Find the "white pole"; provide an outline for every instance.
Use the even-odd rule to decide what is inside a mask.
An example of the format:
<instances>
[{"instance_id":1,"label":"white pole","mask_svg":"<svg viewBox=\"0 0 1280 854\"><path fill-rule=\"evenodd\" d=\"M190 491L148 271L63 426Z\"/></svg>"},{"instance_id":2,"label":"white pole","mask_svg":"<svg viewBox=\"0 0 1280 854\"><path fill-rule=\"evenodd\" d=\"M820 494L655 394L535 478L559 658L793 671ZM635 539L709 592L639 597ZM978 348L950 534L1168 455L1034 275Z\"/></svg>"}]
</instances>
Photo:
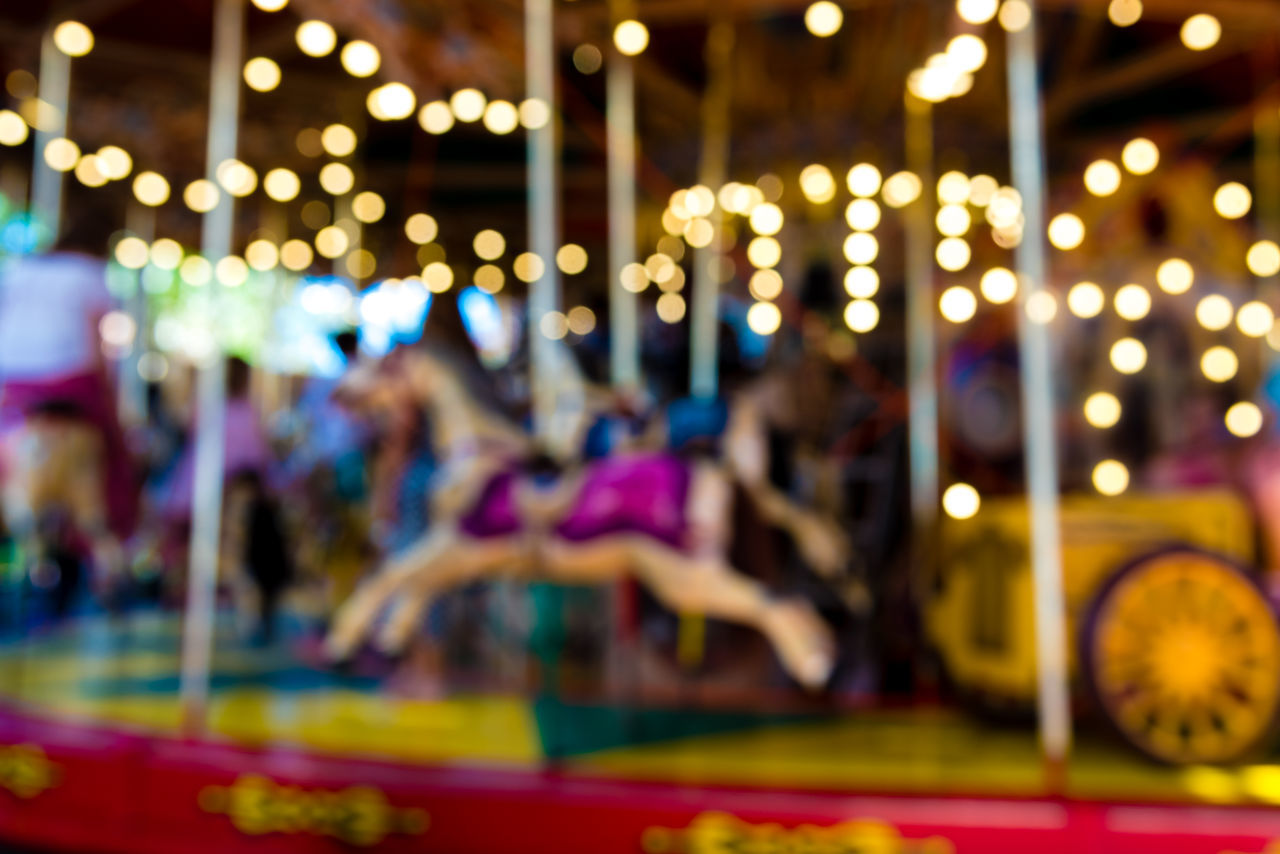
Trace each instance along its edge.
<instances>
[{"instance_id":1,"label":"white pole","mask_svg":"<svg viewBox=\"0 0 1280 854\"><path fill-rule=\"evenodd\" d=\"M542 319L560 307L559 276L555 260L559 236L556 148L557 106L555 91L555 53L552 0L526 0L525 18L527 97L546 104L549 118L543 127L528 130L529 200L529 231L530 249L543 263L543 275L529 285L528 322L535 435L544 443L548 442L557 404L554 377L556 352L554 342L542 332Z\"/></svg>"},{"instance_id":2,"label":"white pole","mask_svg":"<svg viewBox=\"0 0 1280 854\"><path fill-rule=\"evenodd\" d=\"M37 125L34 142L32 205L37 221L48 229L49 241L57 241L61 228L64 175L47 164L43 155L50 140L67 136L71 65L71 58L55 46L51 26L42 39L41 46L38 98L42 102L37 109Z\"/></svg>"},{"instance_id":3,"label":"white pole","mask_svg":"<svg viewBox=\"0 0 1280 854\"><path fill-rule=\"evenodd\" d=\"M1058 481L1051 344L1048 325L1029 320L1025 302L1046 289L1044 144L1036 51L1036 23L1035 2L1027 0L1033 14L1026 28L1008 35L1008 80L1013 184L1022 196L1025 219L1024 236L1016 251L1016 264L1020 279L1018 323L1031 533L1031 562L1033 574L1040 744L1055 780L1060 780L1071 741L1065 617L1060 540Z\"/></svg>"},{"instance_id":4,"label":"white pole","mask_svg":"<svg viewBox=\"0 0 1280 854\"><path fill-rule=\"evenodd\" d=\"M181 707L184 728L193 732L203 726L208 697L221 519L225 397L224 360L216 338L217 281L207 288L209 328L216 334L212 354L199 370L197 388L198 421L196 435L193 512L181 676ZM216 183L217 164L236 156L239 115L239 87L244 34L244 0L218 0L215 7L206 177ZM213 265L231 252L234 223L234 198L220 191L218 205L203 217L202 252Z\"/></svg>"},{"instance_id":5,"label":"white pole","mask_svg":"<svg viewBox=\"0 0 1280 854\"><path fill-rule=\"evenodd\" d=\"M692 396L703 398L715 397L718 392L718 349L720 285L719 281L720 237L723 221L722 210L717 202L709 218L716 234L711 244L694 252L690 336L691 369L690 386ZM705 56L708 73L708 83L703 105L703 143L698 180L716 195L725 181L728 152L728 132L731 82L730 61L734 38L733 24L721 18L711 25L707 38Z\"/></svg>"},{"instance_id":6,"label":"white pole","mask_svg":"<svg viewBox=\"0 0 1280 854\"><path fill-rule=\"evenodd\" d=\"M906 302L908 354L910 502L917 534L926 538L917 542L932 542L939 498L939 427L934 316L934 257L933 238L935 195L933 169L932 104L908 92L905 96L906 122L906 154L908 166L921 180L922 196L907 209L905 226L907 291Z\"/></svg>"},{"instance_id":7,"label":"white pole","mask_svg":"<svg viewBox=\"0 0 1280 854\"><path fill-rule=\"evenodd\" d=\"M622 268L636 260L636 181L635 100L633 59L614 49L610 54L607 72L607 102L606 107L608 174L610 301L611 379L616 389L633 389L638 385L640 376L637 295L622 285Z\"/></svg>"},{"instance_id":8,"label":"white pole","mask_svg":"<svg viewBox=\"0 0 1280 854\"><path fill-rule=\"evenodd\" d=\"M146 388L138 369L139 359L147 343L146 326L148 322L146 298L142 285L143 268L129 273L133 289L125 302L125 308L135 322L135 338L129 355L119 361L117 379L117 401L121 422L131 426L140 424L146 419ZM155 236L156 210L131 200L126 215L127 229L134 235L150 244Z\"/></svg>"}]
</instances>

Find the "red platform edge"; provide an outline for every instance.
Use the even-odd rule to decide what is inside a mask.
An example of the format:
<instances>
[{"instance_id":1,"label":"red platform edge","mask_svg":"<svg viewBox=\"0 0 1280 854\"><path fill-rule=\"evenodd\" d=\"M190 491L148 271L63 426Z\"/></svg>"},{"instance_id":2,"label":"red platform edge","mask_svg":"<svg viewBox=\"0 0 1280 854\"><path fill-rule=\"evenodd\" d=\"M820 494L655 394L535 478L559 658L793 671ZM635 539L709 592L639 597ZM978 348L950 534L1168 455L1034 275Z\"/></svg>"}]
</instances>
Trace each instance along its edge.
<instances>
[{"instance_id":1,"label":"red platform edge","mask_svg":"<svg viewBox=\"0 0 1280 854\"><path fill-rule=\"evenodd\" d=\"M1263 851L1280 836L1280 811L1254 807L1164 806L1044 799L892 796L667 785L513 769L407 765L273 748L255 749L212 741L166 738L41 719L27 710L0 707L0 837L9 842L65 851L142 854L250 851L266 854L350 850L364 845L385 852L443 852L447 854L641 854L648 852L860 851L835 826L848 822L870 822L894 844L865 850L928 854L1066 854L1070 852L1196 854ZM697 839L684 831L711 812L734 816ZM755 847L735 847L723 827L759 836ZM793 837L805 824L820 841L800 848Z\"/></svg>"}]
</instances>

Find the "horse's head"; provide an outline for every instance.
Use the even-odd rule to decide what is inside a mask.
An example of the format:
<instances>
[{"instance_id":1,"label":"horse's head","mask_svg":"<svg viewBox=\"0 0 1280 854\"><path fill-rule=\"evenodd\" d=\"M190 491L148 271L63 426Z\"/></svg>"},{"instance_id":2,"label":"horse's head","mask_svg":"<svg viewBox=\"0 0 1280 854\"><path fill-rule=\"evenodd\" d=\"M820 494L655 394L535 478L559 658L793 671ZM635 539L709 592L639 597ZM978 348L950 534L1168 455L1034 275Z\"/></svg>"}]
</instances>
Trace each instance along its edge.
<instances>
[{"instance_id":1,"label":"horse's head","mask_svg":"<svg viewBox=\"0 0 1280 854\"><path fill-rule=\"evenodd\" d=\"M408 383L402 365L403 360L395 352L381 358L361 358L350 366L339 382L333 393L334 400L352 411L364 413L374 413L388 410L402 403L409 397Z\"/></svg>"}]
</instances>

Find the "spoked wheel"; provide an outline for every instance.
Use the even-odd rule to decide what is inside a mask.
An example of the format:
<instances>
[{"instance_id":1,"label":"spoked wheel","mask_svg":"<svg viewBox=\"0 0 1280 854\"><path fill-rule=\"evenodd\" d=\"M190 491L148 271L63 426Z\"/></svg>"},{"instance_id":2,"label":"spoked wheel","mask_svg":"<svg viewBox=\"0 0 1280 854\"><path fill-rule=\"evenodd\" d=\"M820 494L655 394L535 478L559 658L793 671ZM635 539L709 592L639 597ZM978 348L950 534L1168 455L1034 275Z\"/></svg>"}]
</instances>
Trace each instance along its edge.
<instances>
[{"instance_id":1,"label":"spoked wheel","mask_svg":"<svg viewBox=\"0 0 1280 854\"><path fill-rule=\"evenodd\" d=\"M1109 719L1133 746L1156 760L1172 763L1225 763L1239 760L1266 745L1280 712L1280 634L1274 609L1256 583L1225 559L1189 549L1175 549L1142 557L1119 572L1099 594L1082 632L1082 661L1093 692Z\"/></svg>"}]
</instances>

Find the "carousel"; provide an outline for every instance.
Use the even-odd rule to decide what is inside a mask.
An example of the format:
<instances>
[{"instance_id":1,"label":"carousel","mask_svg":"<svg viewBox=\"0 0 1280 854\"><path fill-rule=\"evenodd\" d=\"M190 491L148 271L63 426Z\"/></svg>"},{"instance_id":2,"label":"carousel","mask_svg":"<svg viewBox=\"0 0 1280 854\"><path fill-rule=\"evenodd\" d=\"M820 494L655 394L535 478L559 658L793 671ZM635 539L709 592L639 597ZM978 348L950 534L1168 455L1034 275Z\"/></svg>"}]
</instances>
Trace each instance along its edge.
<instances>
[{"instance_id":1,"label":"carousel","mask_svg":"<svg viewBox=\"0 0 1280 854\"><path fill-rule=\"evenodd\" d=\"M1271 0L472 0L65 0L0 9L0 715L0 838L4 845L82 852L260 851L611 852L1253 852L1280 851L1280 626L1274 568L1280 544L1280 25ZM83 350L86 368L72 377L47 368Z\"/></svg>"}]
</instances>

